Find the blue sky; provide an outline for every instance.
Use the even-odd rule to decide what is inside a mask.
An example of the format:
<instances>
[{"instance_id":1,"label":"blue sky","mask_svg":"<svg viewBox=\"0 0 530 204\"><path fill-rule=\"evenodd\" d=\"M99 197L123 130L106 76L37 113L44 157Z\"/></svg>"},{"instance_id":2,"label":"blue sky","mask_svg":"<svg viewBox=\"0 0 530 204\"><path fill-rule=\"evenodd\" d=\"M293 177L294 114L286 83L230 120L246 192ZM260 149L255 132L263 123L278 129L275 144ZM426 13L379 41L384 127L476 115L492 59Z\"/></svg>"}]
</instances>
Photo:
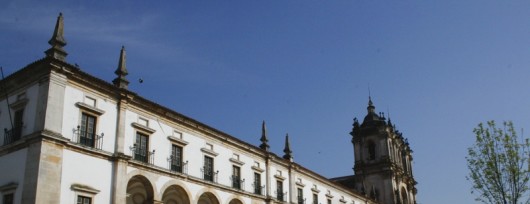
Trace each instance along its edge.
<instances>
[{"instance_id":1,"label":"blue sky","mask_svg":"<svg viewBox=\"0 0 530 204\"><path fill-rule=\"evenodd\" d=\"M349 133L354 117L363 118L366 113L369 87L377 111L389 112L393 122L409 141L414 152L413 172L418 183L418 201L423 204L452 203L474 203L469 182L464 178L468 173L465 160L467 149L474 141L473 128L480 122L488 120L512 120L518 129L529 130L530 80L530 1L370 1L358 0L338 1L170 1L164 2L96 1L0 1L0 64L8 74L44 56L58 13L64 12L67 62L78 64L85 71L110 82L114 78L121 46L126 46L130 89L143 96L255 145L259 144L261 120L267 123L272 151L282 156L284 135L289 132L295 161L327 177L334 177L352 174L353 150ZM137 83L138 78L145 80L142 84Z\"/></svg>"}]
</instances>

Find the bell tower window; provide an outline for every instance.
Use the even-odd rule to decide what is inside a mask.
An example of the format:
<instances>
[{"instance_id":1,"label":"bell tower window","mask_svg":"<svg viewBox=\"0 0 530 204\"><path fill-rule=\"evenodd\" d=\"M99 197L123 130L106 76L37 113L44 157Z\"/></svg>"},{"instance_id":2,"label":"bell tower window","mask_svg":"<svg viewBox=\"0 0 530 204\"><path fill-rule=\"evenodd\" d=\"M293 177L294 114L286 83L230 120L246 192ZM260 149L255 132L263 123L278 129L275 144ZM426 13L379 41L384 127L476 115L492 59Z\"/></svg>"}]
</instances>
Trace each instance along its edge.
<instances>
[{"instance_id":1,"label":"bell tower window","mask_svg":"<svg viewBox=\"0 0 530 204\"><path fill-rule=\"evenodd\" d=\"M375 160L376 156L376 146L374 142L369 142L368 147L368 159L371 160Z\"/></svg>"}]
</instances>

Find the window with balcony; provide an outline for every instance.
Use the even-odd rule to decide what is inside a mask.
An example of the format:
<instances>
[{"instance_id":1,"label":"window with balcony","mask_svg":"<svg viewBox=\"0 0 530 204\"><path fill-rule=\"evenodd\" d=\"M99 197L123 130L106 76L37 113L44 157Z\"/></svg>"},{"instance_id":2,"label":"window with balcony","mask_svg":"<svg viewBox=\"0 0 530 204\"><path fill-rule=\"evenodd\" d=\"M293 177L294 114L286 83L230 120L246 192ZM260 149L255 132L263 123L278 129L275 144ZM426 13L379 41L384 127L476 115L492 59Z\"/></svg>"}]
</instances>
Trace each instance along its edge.
<instances>
[{"instance_id":1,"label":"window with balcony","mask_svg":"<svg viewBox=\"0 0 530 204\"><path fill-rule=\"evenodd\" d=\"M96 117L93 116L85 113L82 113L81 123L79 127L78 138L78 142L83 145L91 147L95 147L96 133Z\"/></svg>"},{"instance_id":2,"label":"window with balcony","mask_svg":"<svg viewBox=\"0 0 530 204\"><path fill-rule=\"evenodd\" d=\"M237 189L241 189L241 174L240 167L236 166L233 166L232 171L232 187Z\"/></svg>"},{"instance_id":3,"label":"window with balcony","mask_svg":"<svg viewBox=\"0 0 530 204\"><path fill-rule=\"evenodd\" d=\"M148 150L149 144L149 137L143 133L137 132L136 135L136 142L134 145L134 159L138 161L145 162L149 162L149 154Z\"/></svg>"},{"instance_id":4,"label":"window with balcony","mask_svg":"<svg viewBox=\"0 0 530 204\"><path fill-rule=\"evenodd\" d=\"M277 180L276 183L276 196L277 200L282 201L284 201L283 184L283 182L281 180Z\"/></svg>"},{"instance_id":5,"label":"window with balcony","mask_svg":"<svg viewBox=\"0 0 530 204\"><path fill-rule=\"evenodd\" d=\"M23 108L16 110L14 113L14 119L12 125L13 125L11 129L5 129L4 140L4 145L10 144L14 142L19 140L21 137L23 125L23 119L24 109Z\"/></svg>"},{"instance_id":6,"label":"window with balcony","mask_svg":"<svg viewBox=\"0 0 530 204\"><path fill-rule=\"evenodd\" d=\"M204 156L204 160L203 175L204 180L211 181L213 182L214 180L214 162L213 158L208 156Z\"/></svg>"},{"instance_id":7,"label":"window with balcony","mask_svg":"<svg viewBox=\"0 0 530 204\"><path fill-rule=\"evenodd\" d=\"M182 147L176 145L172 145L171 154L171 170L174 171L182 173L183 172L183 168L182 151L183 151Z\"/></svg>"},{"instance_id":8,"label":"window with balcony","mask_svg":"<svg viewBox=\"0 0 530 204\"><path fill-rule=\"evenodd\" d=\"M303 190L302 188L298 188L297 191L297 203L300 204L304 204L305 202L305 200L303 194Z\"/></svg>"},{"instance_id":9,"label":"window with balcony","mask_svg":"<svg viewBox=\"0 0 530 204\"><path fill-rule=\"evenodd\" d=\"M255 194L262 195L261 177L261 174L258 173L254 173L254 192Z\"/></svg>"}]
</instances>

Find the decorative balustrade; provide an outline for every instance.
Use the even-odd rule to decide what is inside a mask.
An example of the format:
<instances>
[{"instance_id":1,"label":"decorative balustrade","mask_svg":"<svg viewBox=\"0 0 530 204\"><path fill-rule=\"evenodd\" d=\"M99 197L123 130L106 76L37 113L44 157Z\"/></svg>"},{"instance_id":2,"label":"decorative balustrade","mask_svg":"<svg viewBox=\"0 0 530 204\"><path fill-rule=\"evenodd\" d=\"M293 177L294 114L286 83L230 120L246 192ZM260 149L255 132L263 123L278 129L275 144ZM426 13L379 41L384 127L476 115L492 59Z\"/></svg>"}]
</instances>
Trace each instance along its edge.
<instances>
[{"instance_id":1,"label":"decorative balustrade","mask_svg":"<svg viewBox=\"0 0 530 204\"><path fill-rule=\"evenodd\" d=\"M102 149L104 133L102 133L98 135L94 133L88 132L85 130L80 129L80 125L76 127L78 128L74 129L74 134L72 140L73 142L86 146L98 149Z\"/></svg>"},{"instance_id":2,"label":"decorative balustrade","mask_svg":"<svg viewBox=\"0 0 530 204\"><path fill-rule=\"evenodd\" d=\"M306 200L306 199L302 197L304 196L297 196L297 203L300 204L305 204Z\"/></svg>"},{"instance_id":3,"label":"decorative balustrade","mask_svg":"<svg viewBox=\"0 0 530 204\"><path fill-rule=\"evenodd\" d=\"M284 199L286 196L287 192L282 192L281 189L277 189L275 192L276 196L276 198L278 201L285 202L285 199Z\"/></svg>"},{"instance_id":4,"label":"decorative balustrade","mask_svg":"<svg viewBox=\"0 0 530 204\"><path fill-rule=\"evenodd\" d=\"M243 190L245 190L241 188L244 186L245 179L240 179L240 177L238 176L233 175L229 177L232 182L232 187L236 189Z\"/></svg>"},{"instance_id":5,"label":"decorative balustrade","mask_svg":"<svg viewBox=\"0 0 530 204\"><path fill-rule=\"evenodd\" d=\"M168 158L167 158L169 169L172 171L185 174L188 174L187 165L188 167L188 161L184 162L183 162L177 157L173 155L172 155Z\"/></svg>"},{"instance_id":6,"label":"decorative balustrade","mask_svg":"<svg viewBox=\"0 0 530 204\"><path fill-rule=\"evenodd\" d=\"M263 195L263 190L265 187L265 185L261 186L260 185L259 183L254 182L252 185L254 190L254 194L261 195Z\"/></svg>"},{"instance_id":7,"label":"decorative balustrade","mask_svg":"<svg viewBox=\"0 0 530 204\"><path fill-rule=\"evenodd\" d=\"M203 176L203 178L204 180L212 182L217 183L217 179L219 171L215 171L214 173L213 169L212 169L208 167L202 167L201 169L201 173ZM208 170L209 169L211 170Z\"/></svg>"},{"instance_id":8,"label":"decorative balustrade","mask_svg":"<svg viewBox=\"0 0 530 204\"><path fill-rule=\"evenodd\" d=\"M133 155L133 159L139 161L153 165L154 165L154 159L155 151L157 150L149 151L145 150L147 149L138 148L138 147L135 143L130 149L132 153L131 154Z\"/></svg>"},{"instance_id":9,"label":"decorative balustrade","mask_svg":"<svg viewBox=\"0 0 530 204\"><path fill-rule=\"evenodd\" d=\"M15 127L9 130L7 128L3 130L5 131L4 137L4 141L3 145L7 145L12 143L20 139L21 138L22 126L18 126L20 127Z\"/></svg>"}]
</instances>

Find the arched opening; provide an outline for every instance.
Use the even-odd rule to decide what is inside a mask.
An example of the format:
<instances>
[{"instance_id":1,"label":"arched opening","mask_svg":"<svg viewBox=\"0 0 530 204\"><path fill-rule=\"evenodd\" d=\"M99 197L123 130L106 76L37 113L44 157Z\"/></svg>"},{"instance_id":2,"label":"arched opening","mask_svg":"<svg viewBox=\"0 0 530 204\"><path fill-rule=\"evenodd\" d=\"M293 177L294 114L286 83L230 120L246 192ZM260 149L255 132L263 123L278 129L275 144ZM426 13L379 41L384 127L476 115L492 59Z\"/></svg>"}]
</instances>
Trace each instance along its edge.
<instances>
[{"instance_id":1,"label":"arched opening","mask_svg":"<svg viewBox=\"0 0 530 204\"><path fill-rule=\"evenodd\" d=\"M405 173L408 173L408 168L407 161L406 152L404 151L403 150L401 154L402 158L402 167Z\"/></svg>"},{"instance_id":2,"label":"arched opening","mask_svg":"<svg viewBox=\"0 0 530 204\"><path fill-rule=\"evenodd\" d=\"M164 204L190 204L190 200L185 190L181 187L176 185L172 185L165 190L162 196L162 200Z\"/></svg>"},{"instance_id":3,"label":"arched opening","mask_svg":"<svg viewBox=\"0 0 530 204\"><path fill-rule=\"evenodd\" d=\"M236 198L232 199L229 203L230 204L243 204L242 201L241 201L238 199L234 199Z\"/></svg>"},{"instance_id":4,"label":"arched opening","mask_svg":"<svg viewBox=\"0 0 530 204\"><path fill-rule=\"evenodd\" d=\"M213 194L209 192L205 192L199 197L198 204L219 204L219 202L217 198Z\"/></svg>"},{"instance_id":5,"label":"arched opening","mask_svg":"<svg viewBox=\"0 0 530 204\"><path fill-rule=\"evenodd\" d=\"M409 204L407 192L408 191L404 188L401 189L401 195L403 203L402 201L402 203L405 204Z\"/></svg>"},{"instance_id":6,"label":"arched opening","mask_svg":"<svg viewBox=\"0 0 530 204\"><path fill-rule=\"evenodd\" d=\"M371 160L375 160L376 156L376 146L374 142L372 141L371 140L368 144L368 159Z\"/></svg>"},{"instance_id":7,"label":"arched opening","mask_svg":"<svg viewBox=\"0 0 530 204\"><path fill-rule=\"evenodd\" d=\"M143 176L139 175L136 175L130 179L127 185L127 204L149 204L153 203L154 195L153 187L149 181L148 179Z\"/></svg>"}]
</instances>

